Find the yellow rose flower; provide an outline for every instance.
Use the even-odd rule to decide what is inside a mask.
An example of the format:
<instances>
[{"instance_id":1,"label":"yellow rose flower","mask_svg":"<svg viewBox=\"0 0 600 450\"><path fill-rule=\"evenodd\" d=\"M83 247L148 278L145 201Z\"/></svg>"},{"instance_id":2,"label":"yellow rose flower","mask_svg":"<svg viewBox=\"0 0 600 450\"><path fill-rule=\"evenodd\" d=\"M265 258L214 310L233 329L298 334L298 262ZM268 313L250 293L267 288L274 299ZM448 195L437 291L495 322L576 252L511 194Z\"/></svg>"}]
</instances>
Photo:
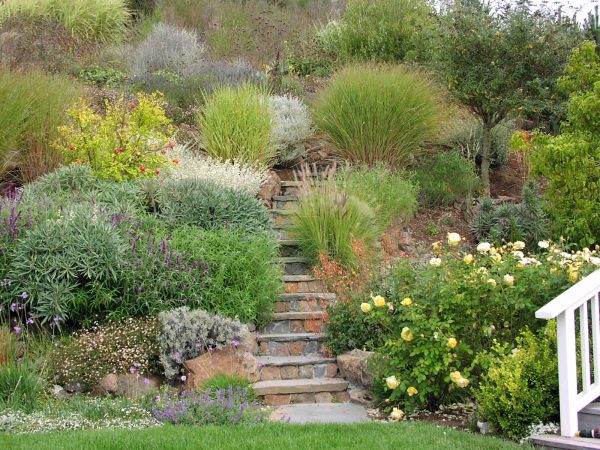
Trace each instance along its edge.
<instances>
[{"instance_id":1,"label":"yellow rose flower","mask_svg":"<svg viewBox=\"0 0 600 450\"><path fill-rule=\"evenodd\" d=\"M431 266L438 267L441 265L442 261L440 258L432 257L429 262Z\"/></svg>"},{"instance_id":2,"label":"yellow rose flower","mask_svg":"<svg viewBox=\"0 0 600 450\"><path fill-rule=\"evenodd\" d=\"M385 303L385 298L380 295L376 295L378 296L372 298L373 302L376 307L381 307L385 306L386 302Z\"/></svg>"},{"instance_id":3,"label":"yellow rose flower","mask_svg":"<svg viewBox=\"0 0 600 450\"><path fill-rule=\"evenodd\" d=\"M569 274L569 280L574 283L578 281L579 275L577 271L571 271Z\"/></svg>"},{"instance_id":4,"label":"yellow rose flower","mask_svg":"<svg viewBox=\"0 0 600 450\"><path fill-rule=\"evenodd\" d=\"M472 254L466 254L463 259L464 263L469 264L469 265L473 263L474 259L474 258Z\"/></svg>"},{"instance_id":5,"label":"yellow rose flower","mask_svg":"<svg viewBox=\"0 0 600 450\"><path fill-rule=\"evenodd\" d=\"M495 253L490 256L490 257L494 263L500 263L502 260L501 254Z\"/></svg>"},{"instance_id":6,"label":"yellow rose flower","mask_svg":"<svg viewBox=\"0 0 600 450\"><path fill-rule=\"evenodd\" d=\"M512 286L514 285L514 276L513 276L509 274L505 274L503 278L504 281L507 285Z\"/></svg>"},{"instance_id":7,"label":"yellow rose flower","mask_svg":"<svg viewBox=\"0 0 600 450\"><path fill-rule=\"evenodd\" d=\"M550 274L556 274L558 271L559 270L555 267L554 267L550 269Z\"/></svg>"},{"instance_id":8,"label":"yellow rose flower","mask_svg":"<svg viewBox=\"0 0 600 450\"><path fill-rule=\"evenodd\" d=\"M491 285L492 287L496 287L497 283L495 279L490 278L490 279L487 280L487 283Z\"/></svg>"},{"instance_id":9,"label":"yellow rose flower","mask_svg":"<svg viewBox=\"0 0 600 450\"><path fill-rule=\"evenodd\" d=\"M462 373L461 375L460 371L455 371L451 373L450 376L451 381L455 383L461 378L462 378Z\"/></svg>"},{"instance_id":10,"label":"yellow rose flower","mask_svg":"<svg viewBox=\"0 0 600 450\"><path fill-rule=\"evenodd\" d=\"M457 386L461 387L459 388L464 388L468 386L469 384L469 380L463 377L460 377L456 382Z\"/></svg>"},{"instance_id":11,"label":"yellow rose flower","mask_svg":"<svg viewBox=\"0 0 600 450\"><path fill-rule=\"evenodd\" d=\"M448 339L447 344L450 349L454 349L457 346L458 342L454 337L452 337Z\"/></svg>"},{"instance_id":12,"label":"yellow rose flower","mask_svg":"<svg viewBox=\"0 0 600 450\"><path fill-rule=\"evenodd\" d=\"M399 383L399 382L395 376L390 376L386 378L386 383L389 389L395 389L398 387Z\"/></svg>"},{"instance_id":13,"label":"yellow rose flower","mask_svg":"<svg viewBox=\"0 0 600 450\"><path fill-rule=\"evenodd\" d=\"M441 246L441 242L437 241L439 242L436 242L432 243L432 249L435 250L436 250L440 249Z\"/></svg>"},{"instance_id":14,"label":"yellow rose flower","mask_svg":"<svg viewBox=\"0 0 600 450\"><path fill-rule=\"evenodd\" d=\"M407 389L407 394L410 396L416 395L418 392L418 390L414 387L412 386Z\"/></svg>"},{"instance_id":15,"label":"yellow rose flower","mask_svg":"<svg viewBox=\"0 0 600 450\"><path fill-rule=\"evenodd\" d=\"M480 253L485 253L490 251L491 249L491 244L486 242L481 242L477 247L477 251Z\"/></svg>"},{"instance_id":16,"label":"yellow rose flower","mask_svg":"<svg viewBox=\"0 0 600 450\"><path fill-rule=\"evenodd\" d=\"M395 421L397 421L402 420L402 419L404 416L404 412L401 410L397 408L393 408L392 412L390 414L390 418Z\"/></svg>"},{"instance_id":17,"label":"yellow rose flower","mask_svg":"<svg viewBox=\"0 0 600 450\"><path fill-rule=\"evenodd\" d=\"M401 302L402 305L407 307L412 305L413 302L412 302L411 298L405 297Z\"/></svg>"},{"instance_id":18,"label":"yellow rose flower","mask_svg":"<svg viewBox=\"0 0 600 450\"><path fill-rule=\"evenodd\" d=\"M456 246L460 243L461 239L461 236L457 233L448 233L447 236L447 240L449 245L452 246Z\"/></svg>"},{"instance_id":19,"label":"yellow rose flower","mask_svg":"<svg viewBox=\"0 0 600 450\"><path fill-rule=\"evenodd\" d=\"M525 247L526 246L524 242L522 241L517 241L513 243L513 249L518 250L523 250Z\"/></svg>"},{"instance_id":20,"label":"yellow rose flower","mask_svg":"<svg viewBox=\"0 0 600 450\"><path fill-rule=\"evenodd\" d=\"M370 303L361 303L360 307L363 313L368 313L371 311L372 307Z\"/></svg>"},{"instance_id":21,"label":"yellow rose flower","mask_svg":"<svg viewBox=\"0 0 600 450\"><path fill-rule=\"evenodd\" d=\"M408 327L404 327L402 330L401 334L401 338L409 342L413 340L414 339L414 335L412 331Z\"/></svg>"}]
</instances>

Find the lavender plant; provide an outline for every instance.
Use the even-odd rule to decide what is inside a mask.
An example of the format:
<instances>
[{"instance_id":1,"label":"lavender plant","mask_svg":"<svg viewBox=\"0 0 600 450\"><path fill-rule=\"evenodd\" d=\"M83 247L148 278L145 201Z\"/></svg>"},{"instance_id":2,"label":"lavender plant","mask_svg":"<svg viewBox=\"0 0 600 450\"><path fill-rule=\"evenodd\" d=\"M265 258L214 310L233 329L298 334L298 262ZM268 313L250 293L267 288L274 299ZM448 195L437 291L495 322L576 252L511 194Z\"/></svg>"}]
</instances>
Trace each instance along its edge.
<instances>
[{"instance_id":1,"label":"lavender plant","mask_svg":"<svg viewBox=\"0 0 600 450\"><path fill-rule=\"evenodd\" d=\"M180 371L181 362L191 359L207 351L211 351L229 345L237 346L243 338L247 332L247 328L239 321L200 310L191 310L186 307L181 307L158 315L161 331L158 339L160 350L159 360L164 369L165 376L170 379L175 378Z\"/></svg>"},{"instance_id":2,"label":"lavender plant","mask_svg":"<svg viewBox=\"0 0 600 450\"><path fill-rule=\"evenodd\" d=\"M184 391L180 394L173 396L167 393L157 397L156 402L152 409L155 418L162 422L186 425L229 424L258 423L266 420L267 416L257 403L248 400L248 390L242 387L234 389L231 385L228 389L214 390L208 389L204 392Z\"/></svg>"}]
</instances>

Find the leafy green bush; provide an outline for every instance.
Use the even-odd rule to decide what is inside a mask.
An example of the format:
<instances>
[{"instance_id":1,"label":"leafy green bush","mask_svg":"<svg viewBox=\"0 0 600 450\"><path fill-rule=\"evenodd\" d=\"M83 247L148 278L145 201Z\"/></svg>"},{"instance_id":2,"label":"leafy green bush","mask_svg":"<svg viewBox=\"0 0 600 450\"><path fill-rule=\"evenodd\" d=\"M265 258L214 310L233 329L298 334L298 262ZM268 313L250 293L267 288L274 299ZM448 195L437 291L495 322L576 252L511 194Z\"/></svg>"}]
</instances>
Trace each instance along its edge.
<instances>
[{"instance_id":1,"label":"leafy green bush","mask_svg":"<svg viewBox=\"0 0 600 450\"><path fill-rule=\"evenodd\" d=\"M124 82L125 78L125 74L118 70L113 68L101 67L91 67L80 70L79 74L79 78L88 83L101 87L114 87Z\"/></svg>"},{"instance_id":2,"label":"leafy green bush","mask_svg":"<svg viewBox=\"0 0 600 450\"><path fill-rule=\"evenodd\" d=\"M91 329L78 332L60 343L52 351L49 356L48 368L51 380L57 383L78 382L87 387L92 387L107 374L114 373L133 373L142 376L156 372L159 351L158 342L159 327L156 319L145 320L129 318L117 323L110 323L103 325L95 325Z\"/></svg>"},{"instance_id":3,"label":"leafy green bush","mask_svg":"<svg viewBox=\"0 0 600 450\"><path fill-rule=\"evenodd\" d=\"M172 131L170 122L164 114L163 103L158 93L150 95L139 93L136 100L127 103L123 94L113 105L106 101L106 115L102 116L94 112L82 99L68 111L70 124L59 128L60 138L54 144L55 148L64 153L66 163L89 164L97 176L118 181L123 181L160 174L161 168L172 163L166 156L169 135Z\"/></svg>"},{"instance_id":4,"label":"leafy green bush","mask_svg":"<svg viewBox=\"0 0 600 450\"><path fill-rule=\"evenodd\" d=\"M56 167L60 161L60 155L49 145L57 136L57 127L63 122L67 105L73 102L80 93L78 86L72 81L59 76L50 76L34 71L26 74L6 71L0 71L0 128L0 161L2 175L19 169L22 181L30 181Z\"/></svg>"},{"instance_id":5,"label":"leafy green bush","mask_svg":"<svg viewBox=\"0 0 600 450\"><path fill-rule=\"evenodd\" d=\"M432 11L428 3L421 0L350 0L333 36L329 36L329 46L344 59L356 59L391 62L418 58L423 46L422 42L426 36L429 18Z\"/></svg>"},{"instance_id":6,"label":"leafy green bush","mask_svg":"<svg viewBox=\"0 0 600 450\"><path fill-rule=\"evenodd\" d=\"M434 86L423 73L412 72L400 66L386 65L382 66L366 65L354 65L343 69L334 76L329 86L323 89L320 93L315 105L315 122L334 146L339 156L352 162L372 166L382 162L397 168L409 164L424 151L423 145L429 140L433 138L442 118L442 106L438 92Z\"/></svg>"},{"instance_id":7,"label":"leafy green bush","mask_svg":"<svg viewBox=\"0 0 600 450\"><path fill-rule=\"evenodd\" d=\"M239 321L216 314L211 314L201 310L191 310L185 306L173 310L161 313L159 317L161 332L158 339L160 350L159 360L164 369L165 376L170 379L175 378L180 372L181 364L185 361L196 357L208 351L221 348L227 345L237 346L247 331L243 324Z\"/></svg>"},{"instance_id":8,"label":"leafy green bush","mask_svg":"<svg viewBox=\"0 0 600 450\"><path fill-rule=\"evenodd\" d=\"M276 243L267 233L249 235L242 230L217 230L210 232L203 232L194 228L184 227L173 231L173 243L177 249L184 250L195 259L205 262L207 266L206 281L202 289L203 296L201 306L205 310L220 313L230 317L235 317L244 322L252 321L259 326L268 323L271 318L274 303L278 295L282 290L280 269L276 262L279 253Z\"/></svg>"},{"instance_id":9,"label":"leafy green bush","mask_svg":"<svg viewBox=\"0 0 600 450\"><path fill-rule=\"evenodd\" d=\"M523 202L518 204L508 203L494 204L491 199L485 199L480 203L480 207L470 224L470 231L480 240L490 240L497 243L516 241L524 241L529 248L535 248L538 242L548 237L550 224L547 215L544 210L542 200L538 195L536 186L532 183L528 183L523 189Z\"/></svg>"},{"instance_id":10,"label":"leafy green bush","mask_svg":"<svg viewBox=\"0 0 600 450\"><path fill-rule=\"evenodd\" d=\"M25 305L31 314L40 318L42 322L56 322L70 319L74 321L82 320L101 310L104 299L99 299L95 296L116 285L125 266L126 244L115 228L97 208L83 204L65 209L57 219L48 219L32 227L26 235L15 244L12 254L9 276L13 281L12 292L21 293L20 302ZM88 291L90 298L76 294L81 289ZM4 300L10 304L13 300L9 297ZM95 297L101 304L90 301Z\"/></svg>"},{"instance_id":11,"label":"leafy green bush","mask_svg":"<svg viewBox=\"0 0 600 450\"><path fill-rule=\"evenodd\" d=\"M523 331L517 339L517 346L511 351L512 346L496 343L489 352L478 355L489 367L488 373L483 375L483 379L475 393L483 417L492 424L497 431L510 438L517 440L527 436L529 425L540 423L546 423L557 420L559 415L558 369L556 342L556 323L550 323L546 328L539 331L537 335L528 330Z\"/></svg>"},{"instance_id":12,"label":"leafy green bush","mask_svg":"<svg viewBox=\"0 0 600 450\"><path fill-rule=\"evenodd\" d=\"M380 234L380 228L374 211L368 204L338 188L334 176L330 176L312 184L309 178L305 178L299 193L299 201L295 208L291 217L291 234L300 241L301 250L312 263L318 263L321 255L326 255L346 267L356 265L355 243L359 243L367 249L373 249Z\"/></svg>"},{"instance_id":13,"label":"leafy green bush","mask_svg":"<svg viewBox=\"0 0 600 450\"><path fill-rule=\"evenodd\" d=\"M567 120L563 125L563 132L557 136L538 134L533 140L534 150L531 154L531 161L534 174L543 176L548 183L544 194L548 204L548 211L551 217L553 231L556 236L564 236L584 247L600 241L600 177L598 177L598 160L600 160L600 131L598 127L598 111L600 107L600 57L596 54L595 43L585 42L573 54L565 70L565 74L559 81L559 86L571 94L567 103Z\"/></svg>"},{"instance_id":14,"label":"leafy green bush","mask_svg":"<svg viewBox=\"0 0 600 450\"><path fill-rule=\"evenodd\" d=\"M363 166L353 168L349 166L343 167L336 172L336 179L341 189L369 204L377 211L376 217L379 224L382 228L389 226L396 219L408 220L412 218L417 208L417 195L418 187L408 174L390 171L384 165L377 165L374 169Z\"/></svg>"},{"instance_id":15,"label":"leafy green bush","mask_svg":"<svg viewBox=\"0 0 600 450\"><path fill-rule=\"evenodd\" d=\"M44 382L29 362L23 362L9 361L8 363L0 364L0 408L5 409L14 409L27 411L31 411L36 407L44 388Z\"/></svg>"},{"instance_id":16,"label":"leafy green bush","mask_svg":"<svg viewBox=\"0 0 600 450\"><path fill-rule=\"evenodd\" d=\"M158 187L157 195L158 211L161 217L170 225L179 225L188 224L207 230L213 230L221 228L242 229L249 233L254 233L266 230L270 228L268 213L260 201L250 195L237 190L223 187L208 180L194 179L185 179L181 180L167 180Z\"/></svg>"},{"instance_id":17,"label":"leafy green bush","mask_svg":"<svg viewBox=\"0 0 600 450\"><path fill-rule=\"evenodd\" d=\"M474 160L480 163L482 151L483 129L481 122L478 120L467 119L459 122L450 137L450 144L462 154L466 158L470 160ZM507 164L510 148L510 140L516 129L514 122L510 120L505 120L500 123L491 129L490 158L490 166L497 167Z\"/></svg>"},{"instance_id":18,"label":"leafy green bush","mask_svg":"<svg viewBox=\"0 0 600 450\"><path fill-rule=\"evenodd\" d=\"M48 19L56 21L60 24L74 36L83 39L91 39L106 42L113 42L118 41L126 34L129 16L126 0L72 0L68 1L56 0L12 0L0 4L0 25L12 20L21 19L38 22Z\"/></svg>"},{"instance_id":19,"label":"leafy green bush","mask_svg":"<svg viewBox=\"0 0 600 450\"><path fill-rule=\"evenodd\" d=\"M479 185L479 181L473 164L464 158L456 151L439 153L427 161L417 170L417 177L422 195L426 204L433 205L448 205L472 195Z\"/></svg>"},{"instance_id":20,"label":"leafy green bush","mask_svg":"<svg viewBox=\"0 0 600 450\"><path fill-rule=\"evenodd\" d=\"M257 165L269 165L276 156L276 148L270 140L272 128L268 105L268 97L262 88L246 83L237 87L222 87L207 98L204 110L197 118L198 124L201 131L202 145L209 155L215 158L225 160L235 160Z\"/></svg>"}]
</instances>

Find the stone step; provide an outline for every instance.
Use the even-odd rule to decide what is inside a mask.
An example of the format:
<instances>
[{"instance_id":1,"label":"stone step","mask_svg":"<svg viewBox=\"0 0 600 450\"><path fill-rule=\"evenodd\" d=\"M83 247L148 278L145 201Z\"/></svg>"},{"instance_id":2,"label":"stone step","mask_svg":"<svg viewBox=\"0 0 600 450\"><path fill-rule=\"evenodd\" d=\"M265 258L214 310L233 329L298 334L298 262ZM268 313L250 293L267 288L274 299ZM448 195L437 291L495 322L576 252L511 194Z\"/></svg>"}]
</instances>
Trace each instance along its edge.
<instances>
[{"instance_id":1,"label":"stone step","mask_svg":"<svg viewBox=\"0 0 600 450\"><path fill-rule=\"evenodd\" d=\"M305 274L301 275L283 275L284 287L284 291L287 293L301 293L326 292L327 289L324 283L310 274Z\"/></svg>"},{"instance_id":2,"label":"stone step","mask_svg":"<svg viewBox=\"0 0 600 450\"><path fill-rule=\"evenodd\" d=\"M284 187L297 187L301 186L302 183L300 181L292 180L283 180L285 181L281 181L281 186Z\"/></svg>"},{"instance_id":3,"label":"stone step","mask_svg":"<svg viewBox=\"0 0 600 450\"><path fill-rule=\"evenodd\" d=\"M319 333L274 333L272 334L260 334L257 338L260 356L310 356L319 355L324 353L324 349L323 345L324 335Z\"/></svg>"},{"instance_id":4,"label":"stone step","mask_svg":"<svg viewBox=\"0 0 600 450\"><path fill-rule=\"evenodd\" d=\"M280 239L276 242L278 242L279 248L279 252L281 257L296 257L301 255L301 251L299 247L299 241L292 239Z\"/></svg>"},{"instance_id":5,"label":"stone step","mask_svg":"<svg viewBox=\"0 0 600 450\"><path fill-rule=\"evenodd\" d=\"M286 224L290 222L290 217L294 212L289 210L283 209L272 209L268 211L270 216L272 224Z\"/></svg>"},{"instance_id":6,"label":"stone step","mask_svg":"<svg viewBox=\"0 0 600 450\"><path fill-rule=\"evenodd\" d=\"M370 421L366 408L362 406L349 403L319 403L317 404L305 404L285 405L275 408L271 414L271 420L287 423L295 423L299 424L314 423L361 423Z\"/></svg>"},{"instance_id":7,"label":"stone step","mask_svg":"<svg viewBox=\"0 0 600 450\"><path fill-rule=\"evenodd\" d=\"M279 299L274 306L275 312L297 312L320 311L325 310L330 303L336 300L336 295L332 293L320 292L322 293L288 293L280 295Z\"/></svg>"},{"instance_id":8,"label":"stone step","mask_svg":"<svg viewBox=\"0 0 600 450\"><path fill-rule=\"evenodd\" d=\"M529 438L529 443L533 445L536 448L544 450L600 450L600 441L597 439L570 437L566 437L555 435L540 435L538 436L533 436Z\"/></svg>"},{"instance_id":9,"label":"stone step","mask_svg":"<svg viewBox=\"0 0 600 450\"><path fill-rule=\"evenodd\" d=\"M337 376L338 370L336 358L325 358L317 356L291 356L287 357L257 357L260 369L260 381L305 378L303 379L322 378L333 378Z\"/></svg>"},{"instance_id":10,"label":"stone step","mask_svg":"<svg viewBox=\"0 0 600 450\"><path fill-rule=\"evenodd\" d=\"M349 397L347 391L348 384L345 380L337 378L317 378L313 379L302 379L261 381L254 384L254 389L257 395L262 396L265 402L270 405L298 404L299 403L318 403L347 402Z\"/></svg>"},{"instance_id":11,"label":"stone step","mask_svg":"<svg viewBox=\"0 0 600 450\"><path fill-rule=\"evenodd\" d=\"M291 194L293 195L287 194L285 195L279 195L273 196L273 201L282 202L296 202L299 200L298 199L297 195Z\"/></svg>"},{"instance_id":12,"label":"stone step","mask_svg":"<svg viewBox=\"0 0 600 450\"><path fill-rule=\"evenodd\" d=\"M597 428L600 424L600 402L593 402L581 410L578 414L578 419L579 429L590 429Z\"/></svg>"},{"instance_id":13,"label":"stone step","mask_svg":"<svg viewBox=\"0 0 600 450\"><path fill-rule=\"evenodd\" d=\"M281 257L277 259L277 262L283 266L285 275L299 275L306 274L310 273L310 267L306 258L299 256L292 256L288 257Z\"/></svg>"},{"instance_id":14,"label":"stone step","mask_svg":"<svg viewBox=\"0 0 600 450\"><path fill-rule=\"evenodd\" d=\"M273 209L279 211L292 211L296 208L298 204L298 200L296 196L274 196L273 199Z\"/></svg>"},{"instance_id":15,"label":"stone step","mask_svg":"<svg viewBox=\"0 0 600 450\"><path fill-rule=\"evenodd\" d=\"M304 263L308 263L308 259L304 257L300 256L297 256L293 257L281 257L277 258L277 262L283 264Z\"/></svg>"},{"instance_id":16,"label":"stone step","mask_svg":"<svg viewBox=\"0 0 600 450\"><path fill-rule=\"evenodd\" d=\"M275 313L273 322L266 325L264 329L264 333L276 333L280 334L285 333L319 333L323 331L324 327L323 319L324 315L324 311L302 312L285 312Z\"/></svg>"}]
</instances>

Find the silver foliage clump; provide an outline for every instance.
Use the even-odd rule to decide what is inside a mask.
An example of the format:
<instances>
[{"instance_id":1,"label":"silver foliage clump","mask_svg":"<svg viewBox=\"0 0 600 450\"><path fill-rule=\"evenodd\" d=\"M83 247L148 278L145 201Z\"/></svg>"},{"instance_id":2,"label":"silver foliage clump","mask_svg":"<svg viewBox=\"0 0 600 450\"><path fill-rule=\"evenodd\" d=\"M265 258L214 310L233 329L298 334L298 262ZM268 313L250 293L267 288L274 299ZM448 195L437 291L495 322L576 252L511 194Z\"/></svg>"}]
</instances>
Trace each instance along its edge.
<instances>
[{"instance_id":1,"label":"silver foliage clump","mask_svg":"<svg viewBox=\"0 0 600 450\"><path fill-rule=\"evenodd\" d=\"M166 72L175 74L184 75L188 68L197 65L202 59L205 49L204 45L200 42L196 33L159 22L150 33L138 46L133 52L131 64L131 73L134 77L159 72Z\"/></svg>"},{"instance_id":2,"label":"silver foliage clump","mask_svg":"<svg viewBox=\"0 0 600 450\"><path fill-rule=\"evenodd\" d=\"M269 98L269 110L272 117L273 126L271 137L271 141L279 150L279 158L280 162L288 162L298 158L304 154L304 149L303 142L313 134L313 129L309 111L307 106L298 98L288 95L274 95Z\"/></svg>"},{"instance_id":3,"label":"silver foliage clump","mask_svg":"<svg viewBox=\"0 0 600 450\"><path fill-rule=\"evenodd\" d=\"M248 166L236 161L218 161L206 155L201 155L182 145L176 145L169 153L170 159L178 161L178 164L171 167L165 173L167 177L178 180L189 179L198 179L212 182L220 186L237 190L248 194L254 196L259 193L260 188L268 176L268 172L264 169Z\"/></svg>"},{"instance_id":4,"label":"silver foliage clump","mask_svg":"<svg viewBox=\"0 0 600 450\"><path fill-rule=\"evenodd\" d=\"M199 310L191 310L187 307L181 307L176 309L160 313L158 317L161 329L158 340L159 346L159 360L164 369L165 378L174 379L179 373L181 364L185 361L197 357L205 352L240 342L248 332L247 327L237 320Z\"/></svg>"}]
</instances>

